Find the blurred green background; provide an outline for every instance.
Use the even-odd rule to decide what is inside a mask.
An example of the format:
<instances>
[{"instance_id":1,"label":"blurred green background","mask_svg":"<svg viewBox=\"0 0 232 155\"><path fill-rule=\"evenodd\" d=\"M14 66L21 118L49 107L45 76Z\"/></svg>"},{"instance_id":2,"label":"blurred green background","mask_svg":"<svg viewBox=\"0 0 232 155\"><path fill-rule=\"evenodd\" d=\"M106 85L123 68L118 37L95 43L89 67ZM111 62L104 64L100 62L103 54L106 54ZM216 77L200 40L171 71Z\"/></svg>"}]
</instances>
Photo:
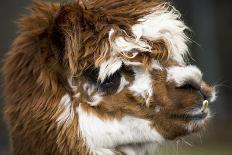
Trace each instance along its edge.
<instances>
[{"instance_id":1,"label":"blurred green background","mask_svg":"<svg viewBox=\"0 0 232 155\"><path fill-rule=\"evenodd\" d=\"M193 63L198 65L203 71L205 80L209 81L209 83L218 85L219 92L217 101L210 105L214 115L214 118L207 129L201 133L178 141L170 142L161 146L158 152L159 155L232 155L232 74L232 0L173 0L172 2L182 14L185 22L193 31L190 36L194 41L190 47L192 55L194 59ZM21 14L26 12L25 7L31 3L31 0L2 0L0 4L0 58L2 59L3 55L8 51L13 40L17 34L16 26L14 22ZM0 155L9 155L9 143L7 130L2 117L3 105L5 105L1 96L0 101Z\"/></svg>"}]
</instances>

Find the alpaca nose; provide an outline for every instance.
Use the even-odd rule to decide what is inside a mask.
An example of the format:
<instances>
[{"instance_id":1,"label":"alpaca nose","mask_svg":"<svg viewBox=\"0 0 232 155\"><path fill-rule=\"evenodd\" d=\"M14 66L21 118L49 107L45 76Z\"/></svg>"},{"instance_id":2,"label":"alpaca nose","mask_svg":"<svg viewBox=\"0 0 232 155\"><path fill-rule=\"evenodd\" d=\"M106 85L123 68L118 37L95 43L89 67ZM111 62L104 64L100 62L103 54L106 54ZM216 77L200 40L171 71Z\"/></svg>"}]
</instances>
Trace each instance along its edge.
<instances>
[{"instance_id":1,"label":"alpaca nose","mask_svg":"<svg viewBox=\"0 0 232 155\"><path fill-rule=\"evenodd\" d=\"M208 100L209 102L213 102L216 98L215 99L216 95L215 97L216 92L215 94L216 91L214 87L210 87L209 85L204 82L202 82L200 90L199 90L204 100Z\"/></svg>"}]
</instances>

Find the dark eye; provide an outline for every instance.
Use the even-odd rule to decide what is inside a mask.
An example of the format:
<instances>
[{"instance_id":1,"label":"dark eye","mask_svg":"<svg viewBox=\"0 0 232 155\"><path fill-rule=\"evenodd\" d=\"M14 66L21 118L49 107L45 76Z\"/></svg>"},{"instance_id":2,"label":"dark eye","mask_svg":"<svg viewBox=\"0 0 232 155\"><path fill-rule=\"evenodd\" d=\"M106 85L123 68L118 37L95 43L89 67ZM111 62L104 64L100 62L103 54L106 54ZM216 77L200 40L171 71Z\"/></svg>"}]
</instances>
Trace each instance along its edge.
<instances>
[{"instance_id":1,"label":"dark eye","mask_svg":"<svg viewBox=\"0 0 232 155\"><path fill-rule=\"evenodd\" d=\"M102 82L98 81L99 69L95 68L89 68L91 69L87 69L84 73L84 76L86 80L92 84L93 84L97 87L98 91L102 92L104 95L108 95L112 94L116 92L120 84L121 78L121 69L117 71L113 74L109 76Z\"/></svg>"},{"instance_id":2,"label":"dark eye","mask_svg":"<svg viewBox=\"0 0 232 155\"><path fill-rule=\"evenodd\" d=\"M121 75L120 70L116 72L112 75L106 78L103 82L98 84L99 89L102 93L103 92L108 95L116 92L120 84L121 79Z\"/></svg>"}]
</instances>

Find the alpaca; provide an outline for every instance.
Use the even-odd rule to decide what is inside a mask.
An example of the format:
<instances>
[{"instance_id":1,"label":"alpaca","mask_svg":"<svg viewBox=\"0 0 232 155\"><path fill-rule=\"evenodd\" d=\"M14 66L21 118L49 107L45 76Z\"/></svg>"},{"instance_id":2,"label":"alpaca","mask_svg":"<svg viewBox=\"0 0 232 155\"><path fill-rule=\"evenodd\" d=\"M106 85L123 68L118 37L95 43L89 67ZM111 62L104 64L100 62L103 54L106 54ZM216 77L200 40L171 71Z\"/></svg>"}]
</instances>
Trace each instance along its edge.
<instances>
[{"instance_id":1,"label":"alpaca","mask_svg":"<svg viewBox=\"0 0 232 155\"><path fill-rule=\"evenodd\" d=\"M188 28L180 18L180 14L171 4L157 0L85 0L62 3L40 1L34 2L30 8L30 14L22 17L18 23L20 31L10 50L6 55L3 67L5 98L5 118L10 131L12 155L33 155L116 155L120 154L135 155L154 155L157 145L167 140L173 140L197 132L205 127L210 117L210 111L207 104L215 100L215 89L203 80L201 71L195 66L188 63L188 44L190 40L186 34Z\"/></svg>"}]
</instances>

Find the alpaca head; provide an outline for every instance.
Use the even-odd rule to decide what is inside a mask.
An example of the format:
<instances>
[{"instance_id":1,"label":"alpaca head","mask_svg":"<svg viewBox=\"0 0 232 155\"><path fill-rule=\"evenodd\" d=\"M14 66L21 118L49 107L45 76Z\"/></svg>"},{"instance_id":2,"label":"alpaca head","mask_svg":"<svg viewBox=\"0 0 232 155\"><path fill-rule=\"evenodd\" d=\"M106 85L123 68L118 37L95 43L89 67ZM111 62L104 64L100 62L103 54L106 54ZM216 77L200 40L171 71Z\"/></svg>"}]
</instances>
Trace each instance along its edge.
<instances>
[{"instance_id":1,"label":"alpaca head","mask_svg":"<svg viewBox=\"0 0 232 155\"><path fill-rule=\"evenodd\" d=\"M165 139L173 139L196 132L203 128L210 117L210 113L207 104L215 100L215 93L214 88L209 86L203 79L201 71L195 66L188 64L188 50L187 43L189 39L185 33L187 28L180 18L180 14L170 4L162 3L157 0L92 0L94 1L78 2L54 6L52 14L42 4L37 4L34 12L44 12L37 16L41 27L32 33L47 32L40 34L39 38L46 38L42 45L49 43L49 48L41 46L41 56L45 61L41 62L49 69L41 71L38 81L44 85L46 90L52 88L50 92L55 92L57 87L61 86L66 92L58 105L63 109L57 120L58 125L68 128L74 115L77 116L80 135L91 149L102 148L116 148L124 145L160 142ZM43 16L49 19L47 23ZM49 87L49 83L56 86Z\"/></svg>"},{"instance_id":2,"label":"alpaca head","mask_svg":"<svg viewBox=\"0 0 232 155\"><path fill-rule=\"evenodd\" d=\"M114 141L117 146L126 143L140 143L163 139L174 139L197 131L203 127L210 116L208 108L203 106L203 102L214 101L214 90L203 81L201 71L195 66L187 65L187 53L188 49L186 44L188 39L184 32L187 28L181 20L178 12L166 4L161 4L156 1L151 1L147 2L141 1L125 1L125 4L118 1L113 2L109 4L105 1L85 4L85 6L75 4L64 6L57 13L51 35L53 43L58 52L62 53L60 60L69 71L68 78L76 99L79 105L76 110L79 115L80 125L83 135L91 144L100 141L101 137L96 136L98 140L94 140L91 136L91 128L96 128L96 133L104 137L104 134L114 134L119 139ZM117 127L119 131L126 130L131 130L123 132L135 132L139 138L127 139L125 134L120 137L117 132ZM136 8L138 11L131 11ZM126 3L131 3L131 6Z\"/></svg>"}]
</instances>

